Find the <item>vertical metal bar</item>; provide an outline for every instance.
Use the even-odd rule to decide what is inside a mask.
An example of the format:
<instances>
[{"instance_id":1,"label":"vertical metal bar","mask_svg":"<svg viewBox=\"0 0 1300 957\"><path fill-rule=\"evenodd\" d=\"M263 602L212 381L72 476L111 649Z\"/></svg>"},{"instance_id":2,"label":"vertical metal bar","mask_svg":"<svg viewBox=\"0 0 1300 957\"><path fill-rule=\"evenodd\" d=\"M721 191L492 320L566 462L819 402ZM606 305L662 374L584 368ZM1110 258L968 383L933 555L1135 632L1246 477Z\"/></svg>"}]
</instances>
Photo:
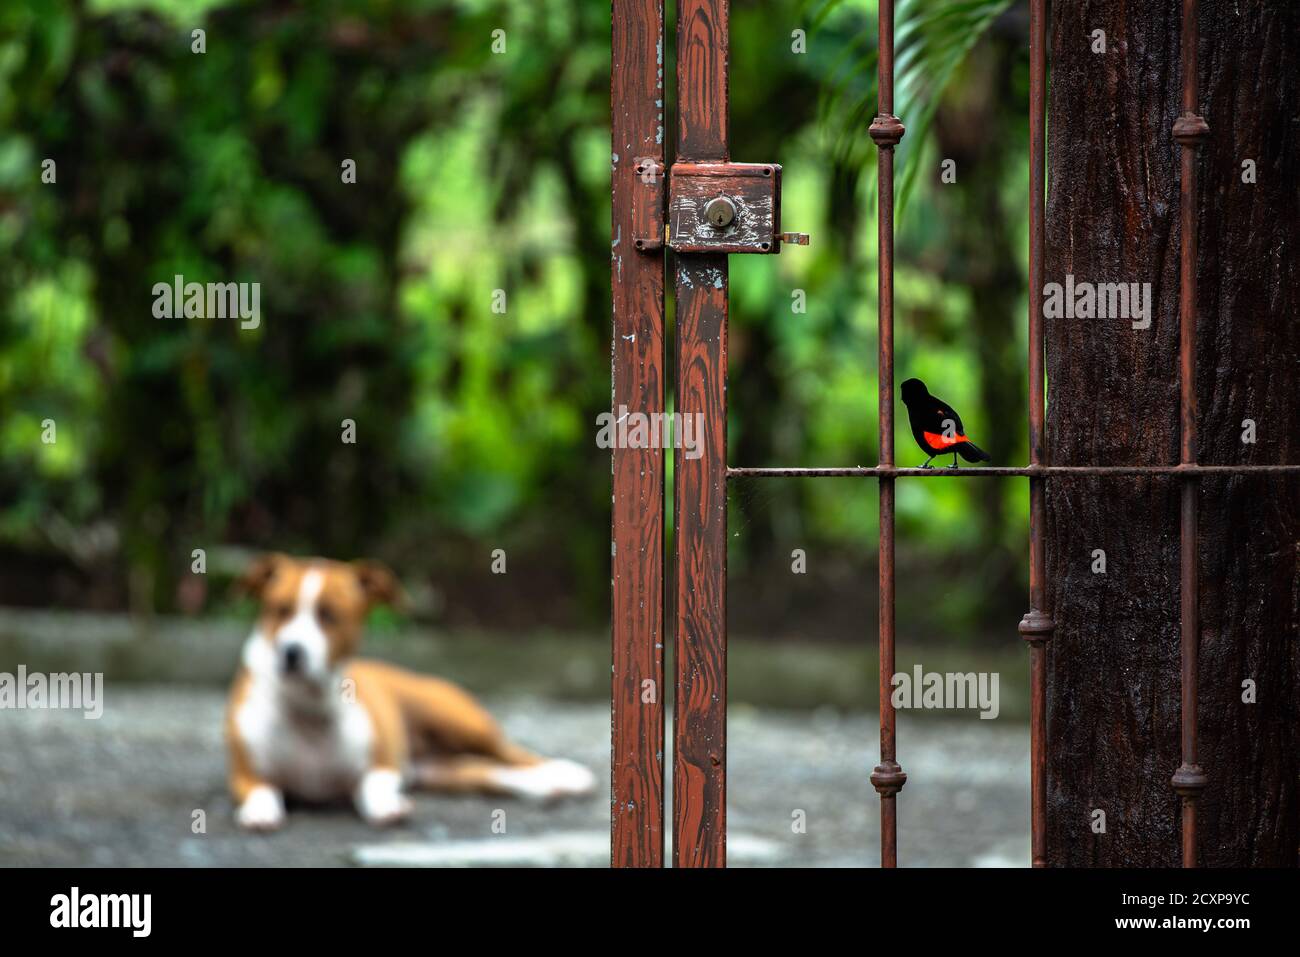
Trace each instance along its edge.
<instances>
[{"instance_id":1,"label":"vertical metal bar","mask_svg":"<svg viewBox=\"0 0 1300 957\"><path fill-rule=\"evenodd\" d=\"M611 865L654 868L663 864L663 750L664 746L663 667L663 558L664 452L656 448L619 448L612 449L612 682ZM612 117L612 414L617 423L627 412L656 413L664 410L664 252L638 249L633 243L643 232L652 236L662 229L665 187L662 106L663 0L613 0L611 95Z\"/></svg>"},{"instance_id":2,"label":"vertical metal bar","mask_svg":"<svg viewBox=\"0 0 1300 957\"><path fill-rule=\"evenodd\" d=\"M1173 125L1172 134L1181 147L1181 187L1180 337L1179 346L1181 446L1180 465L1194 465L1197 457L1196 335L1197 193L1196 170L1197 148L1209 135L1208 125L1197 113L1197 0L1183 0L1180 44L1182 63L1182 112ZM1198 587L1198 475L1183 475L1181 491L1180 552L1181 763L1171 780L1172 787L1182 797L1182 855L1184 867L1197 867L1197 835L1196 802L1208 779L1197 762L1198 651L1199 628Z\"/></svg>"},{"instance_id":3,"label":"vertical metal bar","mask_svg":"<svg viewBox=\"0 0 1300 957\"><path fill-rule=\"evenodd\" d=\"M1046 48L1046 0L1030 0L1030 82L1029 311L1028 318L1029 452L1031 465L1047 465L1045 438L1044 352L1041 297L1043 288L1045 192ZM1033 867L1046 867L1046 645L1056 626L1047 612L1044 535L1045 521L1045 478L1033 475L1029 480L1030 506L1030 610L1022 619L1018 631L1029 644L1031 676L1031 852Z\"/></svg>"},{"instance_id":4,"label":"vertical metal bar","mask_svg":"<svg viewBox=\"0 0 1300 957\"><path fill-rule=\"evenodd\" d=\"M725 866L726 796L726 561L727 491L726 468L728 264L726 255L686 255L676 257L677 411L683 416L699 416L701 456L675 458L675 496L677 607L673 809L675 866ZM678 0L678 125L677 158L684 161L728 161L728 0Z\"/></svg>"},{"instance_id":5,"label":"vertical metal bar","mask_svg":"<svg viewBox=\"0 0 1300 957\"><path fill-rule=\"evenodd\" d=\"M889 467L894 465L893 368L893 330L894 152L904 133L904 126L893 113L893 82L894 0L880 0L878 30L878 112L868 131L878 148L878 371L879 465ZM895 484L892 475L879 478L879 664L880 762L869 778L881 798L881 867L897 867L897 795L907 780L896 758L896 715L892 700L892 679L895 669Z\"/></svg>"}]
</instances>

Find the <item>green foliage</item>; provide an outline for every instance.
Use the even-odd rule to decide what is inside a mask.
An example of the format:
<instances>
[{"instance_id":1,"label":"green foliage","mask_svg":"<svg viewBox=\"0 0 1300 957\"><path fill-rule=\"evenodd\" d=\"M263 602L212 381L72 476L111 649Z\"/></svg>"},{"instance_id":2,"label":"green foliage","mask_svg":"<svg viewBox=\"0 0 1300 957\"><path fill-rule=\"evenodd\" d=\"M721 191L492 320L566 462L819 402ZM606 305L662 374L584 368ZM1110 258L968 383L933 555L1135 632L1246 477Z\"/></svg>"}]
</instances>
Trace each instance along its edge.
<instances>
[{"instance_id":1,"label":"green foliage","mask_svg":"<svg viewBox=\"0 0 1300 957\"><path fill-rule=\"evenodd\" d=\"M148 603L167 608L192 548L226 542L348 557L373 553L397 563L409 579L485 567L492 547L537 556L597 620L607 600L609 460L594 444L595 416L609 404L609 6L555 1L278 4L101 0L90 4L9 2L0 17L0 548L131 570ZM874 109L874 3L776 0L732 9L734 156L785 164L785 223L813 234L813 246L776 257L733 257L732 461L738 464L870 464L876 456L874 153L864 135ZM926 127L974 43L1005 2L934 5L904 1L899 12L900 111L908 124L902 191L917 190L899 227L897 379L919 374L961 409L976 437L1000 424L985 418L966 287L935 264L945 242L934 183L922 173ZM737 569L796 543L874 551L875 497L851 482L735 495ZM972 483L927 483L899 494L901 532L921 548L977 547L990 530L972 521ZM154 318L151 288L180 274L188 281L260 282L262 323L249 331L230 320ZM790 51L792 28L808 29L810 54ZM356 420L357 445L340 443L341 420ZM58 443L39 442L42 420L57 420ZM206 30L207 53L191 53L191 29ZM41 183L42 159L56 160L57 184ZM807 313L791 314L792 290L807 292ZM343 160L356 161L357 183L341 182ZM911 439L900 423L899 460L907 463ZM506 52L491 52L493 30L506 30ZM493 312L495 290L505 291L506 312Z\"/></svg>"},{"instance_id":2,"label":"green foliage","mask_svg":"<svg viewBox=\"0 0 1300 957\"><path fill-rule=\"evenodd\" d=\"M901 215L916 187L935 114L949 86L974 47L992 25L1011 5L1013 0L952 0L940 4L929 0L898 0L895 10L895 114L906 118L906 135L898 148L897 205ZM865 47L864 35L874 36L863 31L849 38L827 73L821 110L824 125L835 130L834 153L862 164L874 160L874 146L865 132L877 110L879 61L875 47ZM840 7L878 8L876 0L821 0L813 5L815 22L821 24Z\"/></svg>"}]
</instances>

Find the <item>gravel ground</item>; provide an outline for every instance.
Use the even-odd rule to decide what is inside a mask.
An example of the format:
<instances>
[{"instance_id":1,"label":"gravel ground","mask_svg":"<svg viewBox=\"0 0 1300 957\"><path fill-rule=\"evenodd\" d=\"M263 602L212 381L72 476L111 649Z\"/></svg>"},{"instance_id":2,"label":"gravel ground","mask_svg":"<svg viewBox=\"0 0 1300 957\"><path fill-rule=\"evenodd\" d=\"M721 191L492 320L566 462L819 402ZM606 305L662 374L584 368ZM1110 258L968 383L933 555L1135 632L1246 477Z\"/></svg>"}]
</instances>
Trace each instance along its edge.
<instances>
[{"instance_id":1,"label":"gravel ground","mask_svg":"<svg viewBox=\"0 0 1300 957\"><path fill-rule=\"evenodd\" d=\"M110 686L104 716L95 722L70 711L0 711L0 865L140 866L278 866L556 864L601 866L608 861L608 796L604 794L547 807L488 797L417 796L413 820L399 829L371 830L346 808L295 810L284 831L264 837L236 831L223 781L222 692L208 687ZM878 735L875 715L762 710L736 704L729 713L729 859L733 865L852 866L878 862L878 801L868 781ZM899 715L899 754L910 780L900 798L899 861L910 866L1020 866L1028 860L1028 744L1026 728L1014 722L915 718ZM486 701L513 738L542 752L583 761L607 781L609 714L607 705L563 704L518 696ZM207 832L193 833L201 810ZM505 834L493 832L504 810Z\"/></svg>"}]
</instances>

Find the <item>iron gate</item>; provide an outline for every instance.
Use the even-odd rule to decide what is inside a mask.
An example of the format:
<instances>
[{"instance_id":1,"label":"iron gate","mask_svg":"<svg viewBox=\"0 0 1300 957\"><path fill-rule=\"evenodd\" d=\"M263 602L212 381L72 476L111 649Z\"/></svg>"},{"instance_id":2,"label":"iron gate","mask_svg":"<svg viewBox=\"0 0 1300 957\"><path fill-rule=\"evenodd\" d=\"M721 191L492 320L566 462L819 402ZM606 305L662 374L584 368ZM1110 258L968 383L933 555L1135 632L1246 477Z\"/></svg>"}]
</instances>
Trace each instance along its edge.
<instances>
[{"instance_id":1,"label":"iron gate","mask_svg":"<svg viewBox=\"0 0 1300 957\"><path fill-rule=\"evenodd\" d=\"M906 130L893 111L893 0L879 4L879 103L869 134L878 147L879 459L875 468L730 468L726 465L728 253L778 253L782 242L806 242L806 236L780 232L780 166L730 163L728 144L728 0L678 0L676 162L665 168L664 0L613 0L612 41L612 412L661 413L664 407L664 249L675 251L677 411L703 414L702 456L675 459L676 578L673 845L676 866L724 866L726 820L726 538L727 480L742 477L859 477L879 481L879 555L880 763L869 776L881 799L881 862L887 868L897 864L897 797L907 778L897 759L891 681L894 670L894 491L897 478L1026 476L1030 493L1030 607L1018 626L1031 660L1031 835L1033 867L1046 865L1046 652L1055 627L1046 604L1044 554L1045 484L1050 478L1165 475L1181 482L1180 562L1181 762L1170 783L1182 800L1183 866L1197 866L1196 801L1207 780L1197 761L1198 598L1197 517L1199 482L1204 474L1300 474L1300 466L1197 465L1196 440L1196 150L1210 132L1197 111L1197 0L1182 0L1182 111L1171 131L1181 148L1180 383L1180 462L1165 466L1051 466L1046 456L1042 310L1033 291L1043 289L1047 0L1030 0L1029 381L1029 465L958 470L895 467L893 443L893 240L894 150ZM614 866L662 866L664 802L663 530L664 452L657 448L615 448L612 453L612 698L611 859Z\"/></svg>"}]
</instances>

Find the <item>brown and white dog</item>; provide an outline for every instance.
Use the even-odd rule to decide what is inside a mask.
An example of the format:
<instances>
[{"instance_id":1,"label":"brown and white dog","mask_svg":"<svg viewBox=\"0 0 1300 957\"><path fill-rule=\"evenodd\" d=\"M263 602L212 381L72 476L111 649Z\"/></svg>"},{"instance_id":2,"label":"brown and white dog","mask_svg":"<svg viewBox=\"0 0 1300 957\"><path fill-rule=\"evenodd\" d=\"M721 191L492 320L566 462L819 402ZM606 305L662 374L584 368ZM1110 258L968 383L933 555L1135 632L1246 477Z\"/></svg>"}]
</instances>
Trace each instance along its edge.
<instances>
[{"instance_id":1,"label":"brown and white dog","mask_svg":"<svg viewBox=\"0 0 1300 957\"><path fill-rule=\"evenodd\" d=\"M412 804L402 791L405 783L446 792L485 792L544 799L590 793L596 780L587 768L566 760L544 759L507 740L493 718L467 693L451 683L379 662L354 658L370 608L397 599L401 590L389 570L370 562L348 563L270 555L255 560L240 584L261 601L260 617L244 647L242 665L231 690L226 726L230 760L229 783L239 825L256 831L278 828L284 821L286 796L315 803L350 799L364 819L375 824L395 823L410 814Z\"/></svg>"}]
</instances>

